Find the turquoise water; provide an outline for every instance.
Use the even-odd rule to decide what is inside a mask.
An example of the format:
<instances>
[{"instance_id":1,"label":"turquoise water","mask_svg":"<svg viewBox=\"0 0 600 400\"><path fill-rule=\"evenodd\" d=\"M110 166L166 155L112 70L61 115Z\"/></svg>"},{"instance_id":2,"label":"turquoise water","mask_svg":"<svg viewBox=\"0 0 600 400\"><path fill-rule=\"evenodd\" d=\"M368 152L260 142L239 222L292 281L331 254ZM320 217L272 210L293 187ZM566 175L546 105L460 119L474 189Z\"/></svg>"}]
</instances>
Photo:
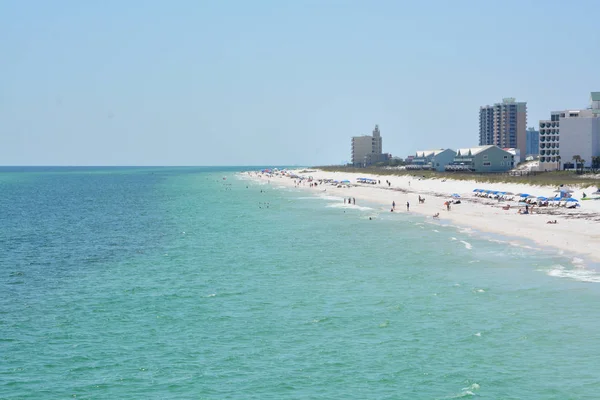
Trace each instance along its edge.
<instances>
[{"instance_id":1,"label":"turquoise water","mask_svg":"<svg viewBox=\"0 0 600 400\"><path fill-rule=\"evenodd\" d=\"M378 206L344 207L342 200L240 179L236 169L192 168L0 169L0 399L110 398L193 399L439 399L478 397L493 399L598 399L600 388L600 280L594 266L572 257L534 249L505 239L431 222L421 217L382 211Z\"/></svg>"}]
</instances>

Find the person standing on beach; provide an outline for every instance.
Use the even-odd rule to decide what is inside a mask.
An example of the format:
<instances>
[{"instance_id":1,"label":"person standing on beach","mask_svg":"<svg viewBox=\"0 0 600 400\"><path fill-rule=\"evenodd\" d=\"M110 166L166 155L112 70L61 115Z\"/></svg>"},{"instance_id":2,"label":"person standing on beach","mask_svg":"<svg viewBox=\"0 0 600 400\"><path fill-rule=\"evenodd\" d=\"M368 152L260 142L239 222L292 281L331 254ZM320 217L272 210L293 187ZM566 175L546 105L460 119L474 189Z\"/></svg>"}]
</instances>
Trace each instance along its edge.
<instances>
[{"instance_id":1,"label":"person standing on beach","mask_svg":"<svg viewBox=\"0 0 600 400\"><path fill-rule=\"evenodd\" d=\"M392 206L392 210L396 209L395 208L395 201L393 201Z\"/></svg>"},{"instance_id":2,"label":"person standing on beach","mask_svg":"<svg viewBox=\"0 0 600 400\"><path fill-rule=\"evenodd\" d=\"M409 210L410 205L408 201L407 201L406 205L407 209L408 212Z\"/></svg>"},{"instance_id":3,"label":"person standing on beach","mask_svg":"<svg viewBox=\"0 0 600 400\"><path fill-rule=\"evenodd\" d=\"M353 198L353 205L357 204L356 203L355 198Z\"/></svg>"}]
</instances>

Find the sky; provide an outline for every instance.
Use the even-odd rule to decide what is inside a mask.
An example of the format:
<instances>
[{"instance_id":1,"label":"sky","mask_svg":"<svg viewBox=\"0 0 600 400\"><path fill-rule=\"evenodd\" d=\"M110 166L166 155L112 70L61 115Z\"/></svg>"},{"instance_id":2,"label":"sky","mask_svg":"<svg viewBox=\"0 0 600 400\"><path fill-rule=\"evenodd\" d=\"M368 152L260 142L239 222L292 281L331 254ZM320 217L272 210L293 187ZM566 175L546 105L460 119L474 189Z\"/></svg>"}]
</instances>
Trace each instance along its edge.
<instances>
[{"instance_id":1,"label":"sky","mask_svg":"<svg viewBox=\"0 0 600 400\"><path fill-rule=\"evenodd\" d=\"M447 1L262 0L218 1L184 0L114 0L92 1L1 0L0 5L0 165L327 165L350 161L351 136L370 134L376 123L380 126L384 152L403 157L422 149L477 146L479 107L511 97L528 102L528 126L538 126L538 120L548 118L551 110L587 107L590 91L600 91L600 1L595 0Z\"/></svg>"}]
</instances>

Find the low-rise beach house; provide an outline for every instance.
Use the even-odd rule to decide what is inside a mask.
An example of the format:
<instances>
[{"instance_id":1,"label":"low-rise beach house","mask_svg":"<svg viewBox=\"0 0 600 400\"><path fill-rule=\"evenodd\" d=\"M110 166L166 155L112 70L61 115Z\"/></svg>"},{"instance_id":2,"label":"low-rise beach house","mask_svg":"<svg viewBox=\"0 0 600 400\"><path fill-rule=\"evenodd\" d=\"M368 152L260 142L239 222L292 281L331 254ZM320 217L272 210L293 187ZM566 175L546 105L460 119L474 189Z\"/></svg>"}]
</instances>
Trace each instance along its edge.
<instances>
[{"instance_id":1,"label":"low-rise beach house","mask_svg":"<svg viewBox=\"0 0 600 400\"><path fill-rule=\"evenodd\" d=\"M488 145L469 148L458 149L454 158L453 162L445 167L445 171L464 171L484 173L487 172L502 172L510 170L515 167L514 155L494 145Z\"/></svg>"},{"instance_id":2,"label":"low-rise beach house","mask_svg":"<svg viewBox=\"0 0 600 400\"><path fill-rule=\"evenodd\" d=\"M417 151L410 164L406 166L406 170L435 170L440 172L445 170L445 166L451 163L456 155L455 151L451 149L438 149L436 150Z\"/></svg>"}]
</instances>

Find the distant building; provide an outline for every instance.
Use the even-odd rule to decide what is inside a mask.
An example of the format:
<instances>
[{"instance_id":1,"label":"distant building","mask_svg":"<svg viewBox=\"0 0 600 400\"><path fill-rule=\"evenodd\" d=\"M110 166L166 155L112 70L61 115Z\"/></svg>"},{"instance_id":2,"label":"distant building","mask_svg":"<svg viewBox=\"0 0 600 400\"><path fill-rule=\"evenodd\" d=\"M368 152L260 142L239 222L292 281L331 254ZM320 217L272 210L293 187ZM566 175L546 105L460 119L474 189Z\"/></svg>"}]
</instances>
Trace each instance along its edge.
<instances>
[{"instance_id":1,"label":"distant building","mask_svg":"<svg viewBox=\"0 0 600 400\"><path fill-rule=\"evenodd\" d=\"M387 153L378 154L372 153L368 153L364 158L364 166L368 166L376 164L380 162L386 162L390 161L392 157L391 154Z\"/></svg>"},{"instance_id":2,"label":"distant building","mask_svg":"<svg viewBox=\"0 0 600 400\"><path fill-rule=\"evenodd\" d=\"M522 154L526 154L526 136L527 106L527 102L518 102L513 98L505 98L502 103L497 103L492 106L489 105L480 107L479 120L479 146L491 145L495 145L502 148L519 148Z\"/></svg>"},{"instance_id":3,"label":"distant building","mask_svg":"<svg viewBox=\"0 0 600 400\"><path fill-rule=\"evenodd\" d=\"M525 157L521 158L521 153L519 149L515 148L503 148L503 150L508 152L514 156L514 164L515 166L519 164L521 161L522 159L524 162Z\"/></svg>"},{"instance_id":4,"label":"distant building","mask_svg":"<svg viewBox=\"0 0 600 400\"><path fill-rule=\"evenodd\" d=\"M514 159L514 155L494 145L488 145L484 146L479 146L471 148L458 149L455 157L452 163L446 166L445 171L451 171L486 172L504 172L514 168L515 164Z\"/></svg>"},{"instance_id":5,"label":"distant building","mask_svg":"<svg viewBox=\"0 0 600 400\"><path fill-rule=\"evenodd\" d=\"M559 111L553 111L549 120L539 120L540 144L540 160L539 170L572 169L576 167L573 157L579 155L584 161L584 166L591 166L593 156L600 156L600 92L592 92L590 98L590 108Z\"/></svg>"},{"instance_id":6,"label":"distant building","mask_svg":"<svg viewBox=\"0 0 600 400\"><path fill-rule=\"evenodd\" d=\"M445 166L451 163L456 155L456 152L450 149L436 149L438 150L417 151L410 164L406 166L406 169L411 170L417 170L421 169L428 170L445 171Z\"/></svg>"},{"instance_id":7,"label":"distant building","mask_svg":"<svg viewBox=\"0 0 600 400\"><path fill-rule=\"evenodd\" d=\"M355 166L362 167L370 164L367 163L368 159L372 164L374 160L380 160L382 156L382 140L378 126L376 125L371 136L367 136L369 135L352 137L351 147L352 153L352 164ZM381 161L374 161L379 162Z\"/></svg>"},{"instance_id":8,"label":"distant building","mask_svg":"<svg viewBox=\"0 0 600 400\"><path fill-rule=\"evenodd\" d=\"M535 156L539 155L539 131L532 127L529 127L526 132L526 149L525 156Z\"/></svg>"}]
</instances>

